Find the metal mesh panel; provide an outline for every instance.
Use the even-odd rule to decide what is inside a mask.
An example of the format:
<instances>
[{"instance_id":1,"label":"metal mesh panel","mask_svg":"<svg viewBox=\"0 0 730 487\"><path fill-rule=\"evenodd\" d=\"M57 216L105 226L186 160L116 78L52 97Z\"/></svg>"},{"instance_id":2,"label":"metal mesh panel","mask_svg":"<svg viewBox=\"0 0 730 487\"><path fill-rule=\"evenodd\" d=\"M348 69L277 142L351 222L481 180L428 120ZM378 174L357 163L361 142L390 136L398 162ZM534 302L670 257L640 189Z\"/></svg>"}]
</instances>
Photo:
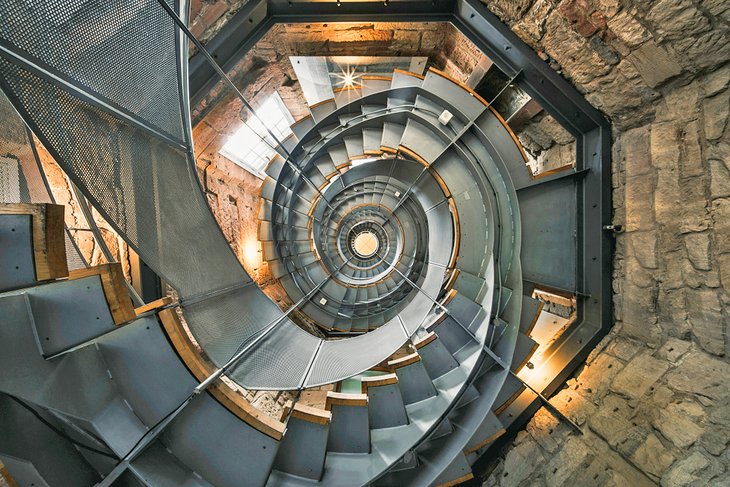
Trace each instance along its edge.
<instances>
[{"instance_id":1,"label":"metal mesh panel","mask_svg":"<svg viewBox=\"0 0 730 487\"><path fill-rule=\"evenodd\" d=\"M253 389L296 389L304 377L310 362L321 340L299 328L287 319L259 343L257 347L245 356L243 363L234 369L230 375L236 381Z\"/></svg>"},{"instance_id":2,"label":"metal mesh panel","mask_svg":"<svg viewBox=\"0 0 730 487\"><path fill-rule=\"evenodd\" d=\"M251 285L245 288L236 290L226 294L206 299L198 304L192 305L184 308L186 319L189 326L197 341L216 365L221 366L232 357L240 345L266 326L282 315L281 310L275 305L255 286Z\"/></svg>"},{"instance_id":3,"label":"metal mesh panel","mask_svg":"<svg viewBox=\"0 0 730 487\"><path fill-rule=\"evenodd\" d=\"M3 0L0 4L0 36L45 63L58 69L78 83L89 88L119 106L178 138L182 136L182 122L176 75L175 25L156 0L113 0L93 3L67 0L51 0L32 2L25 0Z\"/></svg>"},{"instance_id":4,"label":"metal mesh panel","mask_svg":"<svg viewBox=\"0 0 730 487\"><path fill-rule=\"evenodd\" d=\"M2 113L10 114L12 112L13 116L6 116L3 121L5 130L18 143L18 147L13 150L13 154L18 158L0 158L0 202L43 203L56 203L40 170L32 146L34 140L29 140L25 126L20 118L16 116L6 97L0 91L0 102ZM71 270L85 268L86 264L67 230L64 235L68 267ZM8 178L7 182L3 182L3 178Z\"/></svg>"},{"instance_id":5,"label":"metal mesh panel","mask_svg":"<svg viewBox=\"0 0 730 487\"><path fill-rule=\"evenodd\" d=\"M324 342L312 366L311 374L306 383L305 387L313 387L341 380L355 375L376 365L386 358L392 355L405 342L407 338L397 318L372 332L351 339Z\"/></svg>"},{"instance_id":6,"label":"metal mesh panel","mask_svg":"<svg viewBox=\"0 0 730 487\"><path fill-rule=\"evenodd\" d=\"M120 121L5 60L0 60L0 79L24 108L26 119L37 127L64 170L77 182L108 221L116 226L147 263L185 296L250 281L217 227L199 189L195 174L188 164L184 153L167 146L143 132ZM205 258L208 253L216 258Z\"/></svg>"}]
</instances>

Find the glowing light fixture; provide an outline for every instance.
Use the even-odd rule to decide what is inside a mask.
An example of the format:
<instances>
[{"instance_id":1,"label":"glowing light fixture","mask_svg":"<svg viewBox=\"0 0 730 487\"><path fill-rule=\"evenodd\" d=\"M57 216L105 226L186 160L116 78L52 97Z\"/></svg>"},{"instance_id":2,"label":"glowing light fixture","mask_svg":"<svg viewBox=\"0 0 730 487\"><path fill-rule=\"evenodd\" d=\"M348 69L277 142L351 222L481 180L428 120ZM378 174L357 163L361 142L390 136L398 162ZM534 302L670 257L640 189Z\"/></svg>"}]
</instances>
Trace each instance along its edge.
<instances>
[{"instance_id":1,"label":"glowing light fixture","mask_svg":"<svg viewBox=\"0 0 730 487\"><path fill-rule=\"evenodd\" d=\"M348 65L346 69L341 69L341 74L336 75L339 79L338 84L342 85L343 88L351 88L357 85L357 81L359 77L357 73L355 68Z\"/></svg>"}]
</instances>

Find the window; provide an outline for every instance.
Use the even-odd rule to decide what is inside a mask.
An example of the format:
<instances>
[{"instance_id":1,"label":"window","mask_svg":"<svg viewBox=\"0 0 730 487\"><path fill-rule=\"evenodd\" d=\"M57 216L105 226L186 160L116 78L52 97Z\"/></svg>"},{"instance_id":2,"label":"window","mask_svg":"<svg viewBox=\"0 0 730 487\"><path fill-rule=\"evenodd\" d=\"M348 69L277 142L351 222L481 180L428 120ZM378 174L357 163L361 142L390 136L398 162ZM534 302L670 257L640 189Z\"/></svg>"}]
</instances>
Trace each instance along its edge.
<instances>
[{"instance_id":1,"label":"window","mask_svg":"<svg viewBox=\"0 0 730 487\"><path fill-rule=\"evenodd\" d=\"M268 133L267 129L272 132L278 141L282 141L293 133L289 126L295 121L284 104L279 94L275 92L255 109L257 117L251 116L237 132L233 134L222 148L220 153L258 177L262 178L266 177L264 171L268 163L277 152L272 148L278 145L275 139Z\"/></svg>"}]
</instances>

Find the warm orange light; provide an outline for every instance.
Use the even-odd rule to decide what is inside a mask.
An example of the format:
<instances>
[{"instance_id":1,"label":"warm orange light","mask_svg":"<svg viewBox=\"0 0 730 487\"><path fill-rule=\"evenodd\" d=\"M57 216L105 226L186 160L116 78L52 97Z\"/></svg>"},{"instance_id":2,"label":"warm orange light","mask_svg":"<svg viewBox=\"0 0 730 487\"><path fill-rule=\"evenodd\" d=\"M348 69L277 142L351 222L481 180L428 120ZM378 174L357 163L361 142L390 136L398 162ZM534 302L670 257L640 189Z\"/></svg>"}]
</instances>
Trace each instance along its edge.
<instances>
[{"instance_id":1,"label":"warm orange light","mask_svg":"<svg viewBox=\"0 0 730 487\"><path fill-rule=\"evenodd\" d=\"M358 76L356 73L356 68L352 67L348 65L346 69L341 70L341 74L336 76L340 79L339 83L345 88L352 88L357 84L357 80Z\"/></svg>"},{"instance_id":2,"label":"warm orange light","mask_svg":"<svg viewBox=\"0 0 730 487\"><path fill-rule=\"evenodd\" d=\"M257 269L261 263L261 258L259 254L259 244L257 240L253 239L249 239L244 243L243 254L244 263L246 268L253 269Z\"/></svg>"}]
</instances>

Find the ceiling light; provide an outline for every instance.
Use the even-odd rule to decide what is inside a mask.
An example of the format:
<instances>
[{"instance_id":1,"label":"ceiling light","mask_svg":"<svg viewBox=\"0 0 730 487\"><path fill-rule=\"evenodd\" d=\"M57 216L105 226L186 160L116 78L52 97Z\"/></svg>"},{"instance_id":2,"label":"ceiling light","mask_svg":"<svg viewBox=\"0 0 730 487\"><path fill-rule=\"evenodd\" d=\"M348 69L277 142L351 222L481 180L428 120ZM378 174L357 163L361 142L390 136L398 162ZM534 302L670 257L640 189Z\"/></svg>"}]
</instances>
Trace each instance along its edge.
<instances>
[{"instance_id":1,"label":"ceiling light","mask_svg":"<svg viewBox=\"0 0 730 487\"><path fill-rule=\"evenodd\" d=\"M356 71L356 68L352 67L348 65L346 69L341 69L341 74L337 75L338 78L340 78L339 84L342 84L343 88L351 88L357 85L357 79L359 76Z\"/></svg>"}]
</instances>

